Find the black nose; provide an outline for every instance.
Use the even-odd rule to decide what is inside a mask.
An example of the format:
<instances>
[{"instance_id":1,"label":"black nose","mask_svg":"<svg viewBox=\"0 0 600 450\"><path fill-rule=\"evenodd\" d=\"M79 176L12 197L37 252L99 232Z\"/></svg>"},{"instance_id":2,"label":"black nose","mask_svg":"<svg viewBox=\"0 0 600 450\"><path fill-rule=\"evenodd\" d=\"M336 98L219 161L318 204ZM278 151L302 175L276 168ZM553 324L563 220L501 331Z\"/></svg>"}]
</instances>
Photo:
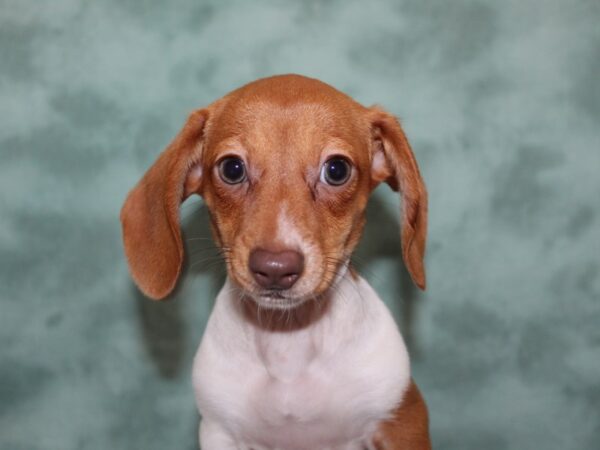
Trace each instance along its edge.
<instances>
[{"instance_id":1,"label":"black nose","mask_svg":"<svg viewBox=\"0 0 600 450\"><path fill-rule=\"evenodd\" d=\"M304 264L304 258L302 254L293 250L287 250L279 252L273 252L261 249L255 249L250 253L249 260L249 268L257 283L262 287L266 289L287 289L293 286L300 276L303 270Z\"/></svg>"}]
</instances>

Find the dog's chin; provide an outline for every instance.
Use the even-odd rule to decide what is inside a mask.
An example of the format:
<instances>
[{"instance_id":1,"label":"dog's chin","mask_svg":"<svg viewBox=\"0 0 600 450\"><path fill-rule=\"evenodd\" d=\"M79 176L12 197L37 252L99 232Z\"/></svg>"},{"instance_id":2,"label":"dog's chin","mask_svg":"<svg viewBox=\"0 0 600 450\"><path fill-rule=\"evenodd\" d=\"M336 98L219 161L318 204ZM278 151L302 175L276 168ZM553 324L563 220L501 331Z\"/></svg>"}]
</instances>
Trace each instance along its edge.
<instances>
[{"instance_id":1,"label":"dog's chin","mask_svg":"<svg viewBox=\"0 0 600 450\"><path fill-rule=\"evenodd\" d=\"M252 292L248 292L247 296L261 308L265 309L282 310L286 310L293 309L299 306L309 300L317 298L317 296L313 294L301 296L295 296L291 295L285 291L267 290L268 291Z\"/></svg>"}]
</instances>

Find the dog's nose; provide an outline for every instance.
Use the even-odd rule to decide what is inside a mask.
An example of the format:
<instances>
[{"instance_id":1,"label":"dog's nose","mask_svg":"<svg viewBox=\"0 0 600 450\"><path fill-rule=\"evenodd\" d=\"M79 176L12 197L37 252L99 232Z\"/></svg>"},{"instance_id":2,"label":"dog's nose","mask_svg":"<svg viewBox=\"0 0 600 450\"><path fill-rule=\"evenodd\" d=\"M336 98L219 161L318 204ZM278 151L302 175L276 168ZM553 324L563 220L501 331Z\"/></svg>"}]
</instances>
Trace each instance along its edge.
<instances>
[{"instance_id":1,"label":"dog's nose","mask_svg":"<svg viewBox=\"0 0 600 450\"><path fill-rule=\"evenodd\" d=\"M287 289L293 286L300 276L303 270L304 264L304 258L302 254L293 250L286 250L279 252L273 252L262 249L255 249L250 253L249 260L249 268L254 278L259 285L266 289Z\"/></svg>"}]
</instances>

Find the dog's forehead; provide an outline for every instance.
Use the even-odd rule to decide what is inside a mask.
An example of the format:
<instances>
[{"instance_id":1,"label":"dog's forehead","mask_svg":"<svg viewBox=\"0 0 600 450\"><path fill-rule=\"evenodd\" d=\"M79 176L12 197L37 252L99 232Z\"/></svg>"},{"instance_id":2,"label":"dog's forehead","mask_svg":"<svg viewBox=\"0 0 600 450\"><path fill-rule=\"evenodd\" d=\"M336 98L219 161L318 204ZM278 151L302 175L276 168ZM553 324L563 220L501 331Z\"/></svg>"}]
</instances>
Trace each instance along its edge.
<instances>
[{"instance_id":1,"label":"dog's forehead","mask_svg":"<svg viewBox=\"0 0 600 450\"><path fill-rule=\"evenodd\" d=\"M280 147L292 144L296 146L313 146L325 145L328 140L335 139L353 142L365 135L364 107L346 95L326 84L306 77L288 75L259 80L230 93L220 101L220 106L212 121L210 137L213 144L234 137L242 137L248 142L260 145L272 144Z\"/></svg>"},{"instance_id":2,"label":"dog's forehead","mask_svg":"<svg viewBox=\"0 0 600 450\"><path fill-rule=\"evenodd\" d=\"M284 106L296 104L301 102L328 105L333 108L340 107L362 107L350 97L331 86L319 80L297 75L280 75L272 77L260 79L245 85L229 93L225 98L229 99L232 106L236 103L248 104L254 101L267 101Z\"/></svg>"}]
</instances>

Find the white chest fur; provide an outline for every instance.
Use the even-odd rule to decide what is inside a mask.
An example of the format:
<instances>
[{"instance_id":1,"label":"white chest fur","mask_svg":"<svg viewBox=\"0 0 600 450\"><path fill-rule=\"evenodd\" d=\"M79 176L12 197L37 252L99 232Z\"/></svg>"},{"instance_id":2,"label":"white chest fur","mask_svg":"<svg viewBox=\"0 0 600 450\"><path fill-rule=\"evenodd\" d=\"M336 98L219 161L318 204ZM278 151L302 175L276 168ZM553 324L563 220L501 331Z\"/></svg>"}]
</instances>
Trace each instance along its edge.
<instances>
[{"instance_id":1,"label":"white chest fur","mask_svg":"<svg viewBox=\"0 0 600 450\"><path fill-rule=\"evenodd\" d=\"M274 318L265 316L265 324L258 320L249 320L241 301L228 281L220 292L194 363L193 379L198 407L203 417L201 436L202 450L252 449L257 450L360 449L369 438L376 426L400 401L410 379L409 361L404 343L388 310L366 281L346 275L320 310L300 326L274 330L266 321Z\"/></svg>"}]
</instances>

